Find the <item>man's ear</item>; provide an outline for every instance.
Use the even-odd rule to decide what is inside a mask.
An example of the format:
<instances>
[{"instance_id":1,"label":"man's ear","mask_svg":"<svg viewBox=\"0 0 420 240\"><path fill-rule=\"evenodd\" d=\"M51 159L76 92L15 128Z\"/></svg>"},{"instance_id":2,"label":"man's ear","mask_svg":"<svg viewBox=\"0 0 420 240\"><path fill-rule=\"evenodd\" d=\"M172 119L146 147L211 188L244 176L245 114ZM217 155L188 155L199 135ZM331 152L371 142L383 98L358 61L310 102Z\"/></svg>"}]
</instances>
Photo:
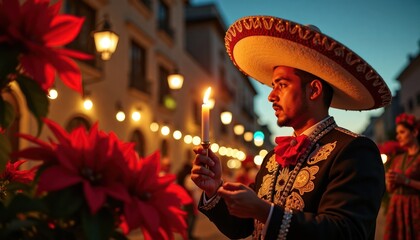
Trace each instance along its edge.
<instances>
[{"instance_id":1,"label":"man's ear","mask_svg":"<svg viewBox=\"0 0 420 240\"><path fill-rule=\"evenodd\" d=\"M309 98L312 100L314 100L318 98L322 95L323 87L321 81L317 79L310 81L310 84L308 84L309 88Z\"/></svg>"}]
</instances>

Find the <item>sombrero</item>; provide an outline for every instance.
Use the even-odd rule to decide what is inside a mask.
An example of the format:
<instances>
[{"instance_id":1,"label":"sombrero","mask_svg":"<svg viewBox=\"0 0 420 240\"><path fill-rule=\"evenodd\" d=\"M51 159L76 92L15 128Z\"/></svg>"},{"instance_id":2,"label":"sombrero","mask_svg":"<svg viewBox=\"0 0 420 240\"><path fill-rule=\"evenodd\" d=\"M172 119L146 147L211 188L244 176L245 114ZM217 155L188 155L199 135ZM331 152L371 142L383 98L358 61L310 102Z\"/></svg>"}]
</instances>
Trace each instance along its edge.
<instances>
[{"instance_id":1,"label":"sombrero","mask_svg":"<svg viewBox=\"0 0 420 240\"><path fill-rule=\"evenodd\" d=\"M300 69L311 73L325 80L333 87L334 91L331 107L348 110L367 110L379 108L388 105L391 101L392 95L384 80L370 65L354 52L339 42L312 27L303 25L287 20L270 16L248 16L238 20L231 25L225 34L225 45L227 52L235 66L246 75L271 87L272 73L275 66L287 66Z\"/></svg>"}]
</instances>

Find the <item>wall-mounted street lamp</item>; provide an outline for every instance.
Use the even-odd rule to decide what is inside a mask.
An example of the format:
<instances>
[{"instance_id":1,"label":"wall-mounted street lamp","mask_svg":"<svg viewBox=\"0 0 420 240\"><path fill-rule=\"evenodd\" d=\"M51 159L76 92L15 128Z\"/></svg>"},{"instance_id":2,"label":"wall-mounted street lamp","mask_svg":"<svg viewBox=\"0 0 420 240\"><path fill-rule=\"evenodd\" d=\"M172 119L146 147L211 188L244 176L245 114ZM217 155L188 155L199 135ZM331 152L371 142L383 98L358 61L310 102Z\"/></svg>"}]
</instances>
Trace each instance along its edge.
<instances>
[{"instance_id":1,"label":"wall-mounted street lamp","mask_svg":"<svg viewBox=\"0 0 420 240\"><path fill-rule=\"evenodd\" d=\"M107 15L105 15L102 23L103 25L102 29L98 31L94 31L93 34L95 45L97 52L101 54L101 59L104 60L108 60L112 57L110 56L115 52L118 42L119 38L118 34L117 34L111 30L111 25L110 23Z\"/></svg>"},{"instance_id":2,"label":"wall-mounted street lamp","mask_svg":"<svg viewBox=\"0 0 420 240\"><path fill-rule=\"evenodd\" d=\"M183 85L184 80L184 76L181 74L176 70L174 72L169 75L168 76L167 81L168 79L168 84L170 88L170 89L175 90L181 89Z\"/></svg>"}]
</instances>

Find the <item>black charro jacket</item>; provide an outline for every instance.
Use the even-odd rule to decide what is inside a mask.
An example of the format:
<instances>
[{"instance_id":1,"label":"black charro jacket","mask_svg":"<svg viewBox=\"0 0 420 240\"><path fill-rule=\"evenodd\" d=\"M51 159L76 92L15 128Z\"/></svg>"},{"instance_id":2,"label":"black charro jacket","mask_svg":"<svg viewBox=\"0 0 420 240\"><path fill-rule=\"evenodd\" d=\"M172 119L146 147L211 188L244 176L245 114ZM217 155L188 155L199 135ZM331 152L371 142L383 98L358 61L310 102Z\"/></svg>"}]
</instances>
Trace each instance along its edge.
<instances>
[{"instance_id":1,"label":"black charro jacket","mask_svg":"<svg viewBox=\"0 0 420 240\"><path fill-rule=\"evenodd\" d=\"M351 239L374 239L375 233L376 219L385 189L384 168L376 144L368 138L352 133L339 127L335 127L319 139L312 149L311 153L300 169L285 205L294 209L287 239L320 239L324 240ZM251 186L260 197L275 203L279 200L281 192L293 167L286 169L277 168L273 170L273 165L277 165L273 150L265 157L255 180L255 184ZM222 198L210 211L203 208L203 200L199 204L199 208L218 228L221 232L231 239L245 238L254 232L254 220L239 218L230 215ZM277 239L285 208L275 205L267 230L265 240ZM275 183L270 190L270 184L273 179ZM257 239L258 231L253 238ZM266 198L271 195L271 199Z\"/></svg>"}]
</instances>

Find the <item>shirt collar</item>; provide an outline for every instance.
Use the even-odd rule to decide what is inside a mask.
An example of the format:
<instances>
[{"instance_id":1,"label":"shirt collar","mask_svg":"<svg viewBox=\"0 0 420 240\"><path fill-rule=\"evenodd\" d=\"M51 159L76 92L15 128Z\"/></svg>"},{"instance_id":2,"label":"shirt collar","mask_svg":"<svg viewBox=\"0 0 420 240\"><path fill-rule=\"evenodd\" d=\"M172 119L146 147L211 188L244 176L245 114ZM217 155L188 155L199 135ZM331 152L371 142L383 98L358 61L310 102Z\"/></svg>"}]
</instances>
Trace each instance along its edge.
<instances>
[{"instance_id":1,"label":"shirt collar","mask_svg":"<svg viewBox=\"0 0 420 240\"><path fill-rule=\"evenodd\" d=\"M325 122L330 118L331 118L331 116L327 116L327 117L317 123L313 125L307 129L301 134L303 134L309 137L310 136L311 136L314 130L321 124ZM295 132L293 132L293 136L297 136Z\"/></svg>"}]
</instances>

